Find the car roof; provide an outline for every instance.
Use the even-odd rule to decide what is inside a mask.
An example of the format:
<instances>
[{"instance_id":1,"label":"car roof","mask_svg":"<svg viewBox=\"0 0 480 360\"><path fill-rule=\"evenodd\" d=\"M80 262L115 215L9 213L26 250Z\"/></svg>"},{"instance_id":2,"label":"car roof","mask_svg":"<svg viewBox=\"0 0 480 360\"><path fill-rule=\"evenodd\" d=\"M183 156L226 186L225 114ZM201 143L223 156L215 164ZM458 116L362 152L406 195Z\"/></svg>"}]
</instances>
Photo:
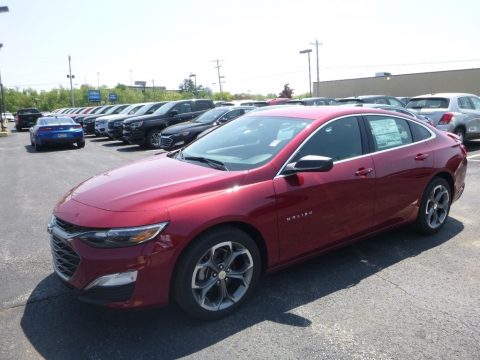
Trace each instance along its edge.
<instances>
[{"instance_id":1,"label":"car roof","mask_svg":"<svg viewBox=\"0 0 480 360\"><path fill-rule=\"evenodd\" d=\"M411 99L412 100L419 98L439 97L451 98L455 97L464 96L476 96L478 95L467 93L433 93L431 94L427 94L416 96Z\"/></svg>"},{"instance_id":2,"label":"car roof","mask_svg":"<svg viewBox=\"0 0 480 360\"><path fill-rule=\"evenodd\" d=\"M323 122L327 121L333 118L344 116L360 114L374 113L383 114L387 113L391 114L391 112L385 110L367 107L341 106L337 106L313 107L297 106L287 106L269 109L268 107L263 109L262 111L252 111L244 116L273 116L295 118L303 119L320 120Z\"/></svg>"}]
</instances>

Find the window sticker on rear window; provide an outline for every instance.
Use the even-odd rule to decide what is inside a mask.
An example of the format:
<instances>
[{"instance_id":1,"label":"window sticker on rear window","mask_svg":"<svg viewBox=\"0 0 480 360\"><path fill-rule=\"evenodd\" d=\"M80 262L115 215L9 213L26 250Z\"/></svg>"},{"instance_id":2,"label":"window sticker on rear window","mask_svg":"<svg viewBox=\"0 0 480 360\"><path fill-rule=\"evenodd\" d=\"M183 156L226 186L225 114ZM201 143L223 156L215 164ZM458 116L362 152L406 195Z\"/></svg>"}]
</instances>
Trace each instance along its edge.
<instances>
[{"instance_id":1,"label":"window sticker on rear window","mask_svg":"<svg viewBox=\"0 0 480 360\"><path fill-rule=\"evenodd\" d=\"M395 120L393 119L379 119L381 120L370 121L371 130L376 142L378 150L381 150L397 146L401 146L403 143L401 134Z\"/></svg>"}]
</instances>

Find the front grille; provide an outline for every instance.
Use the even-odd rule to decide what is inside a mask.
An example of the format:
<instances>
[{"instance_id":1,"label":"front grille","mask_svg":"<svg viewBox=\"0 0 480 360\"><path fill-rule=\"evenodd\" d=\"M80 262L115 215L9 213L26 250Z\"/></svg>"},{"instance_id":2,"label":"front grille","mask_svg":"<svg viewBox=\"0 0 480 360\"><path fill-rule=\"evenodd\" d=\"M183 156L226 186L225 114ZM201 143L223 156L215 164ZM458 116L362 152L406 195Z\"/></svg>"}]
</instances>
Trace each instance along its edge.
<instances>
[{"instance_id":1,"label":"front grille","mask_svg":"<svg viewBox=\"0 0 480 360\"><path fill-rule=\"evenodd\" d=\"M63 230L68 233L74 233L87 231L92 229L90 228L83 227L76 225L75 225L55 217L55 224Z\"/></svg>"},{"instance_id":2,"label":"front grille","mask_svg":"<svg viewBox=\"0 0 480 360\"><path fill-rule=\"evenodd\" d=\"M114 123L113 122L109 122L108 125L108 129L113 129L114 127Z\"/></svg>"},{"instance_id":3,"label":"front grille","mask_svg":"<svg viewBox=\"0 0 480 360\"><path fill-rule=\"evenodd\" d=\"M170 137L161 136L161 142L160 146L163 147L168 148L172 145L173 141L174 140Z\"/></svg>"},{"instance_id":4,"label":"front grille","mask_svg":"<svg viewBox=\"0 0 480 360\"><path fill-rule=\"evenodd\" d=\"M79 264L81 259L79 255L70 247L70 245L55 236L51 235L51 249L55 268L60 275L62 275L67 280L71 278L75 272Z\"/></svg>"}]
</instances>

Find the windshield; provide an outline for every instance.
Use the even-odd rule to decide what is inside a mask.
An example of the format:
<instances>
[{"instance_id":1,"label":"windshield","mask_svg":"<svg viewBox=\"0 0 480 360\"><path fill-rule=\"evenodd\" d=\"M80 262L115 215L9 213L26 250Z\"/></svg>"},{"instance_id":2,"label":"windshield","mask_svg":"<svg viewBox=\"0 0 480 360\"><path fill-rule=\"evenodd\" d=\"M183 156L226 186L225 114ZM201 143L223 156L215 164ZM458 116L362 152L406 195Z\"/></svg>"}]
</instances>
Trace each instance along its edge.
<instances>
[{"instance_id":1,"label":"windshield","mask_svg":"<svg viewBox=\"0 0 480 360\"><path fill-rule=\"evenodd\" d=\"M226 113L229 109L227 108L223 108L219 107L221 108L215 108L204 113L198 117L193 121L196 123L205 123L205 124L214 122L222 115Z\"/></svg>"},{"instance_id":2,"label":"windshield","mask_svg":"<svg viewBox=\"0 0 480 360\"><path fill-rule=\"evenodd\" d=\"M104 108L104 106L100 106L102 107L98 107L91 111L90 114L99 114Z\"/></svg>"},{"instance_id":3,"label":"windshield","mask_svg":"<svg viewBox=\"0 0 480 360\"><path fill-rule=\"evenodd\" d=\"M111 114L120 114L123 110L129 106L130 105L125 104L125 105L118 106L118 107L111 110Z\"/></svg>"},{"instance_id":4,"label":"windshield","mask_svg":"<svg viewBox=\"0 0 480 360\"><path fill-rule=\"evenodd\" d=\"M266 163L285 147L297 134L311 124L312 120L296 118L256 116L252 115L239 118L206 135L184 149L177 159L200 158L208 159L222 163L230 170L246 170L258 167Z\"/></svg>"},{"instance_id":5,"label":"windshield","mask_svg":"<svg viewBox=\"0 0 480 360\"><path fill-rule=\"evenodd\" d=\"M406 106L406 108L411 109L447 109L449 105L449 99L445 98L416 98L418 99L414 99L410 100Z\"/></svg>"},{"instance_id":6,"label":"windshield","mask_svg":"<svg viewBox=\"0 0 480 360\"><path fill-rule=\"evenodd\" d=\"M136 105L132 106L132 108L127 112L126 113L127 115L131 115L135 114L143 107L145 106L142 104L140 105Z\"/></svg>"},{"instance_id":7,"label":"windshield","mask_svg":"<svg viewBox=\"0 0 480 360\"><path fill-rule=\"evenodd\" d=\"M177 103L175 102L167 102L166 104L162 106L152 114L156 115L164 115L168 113Z\"/></svg>"}]
</instances>

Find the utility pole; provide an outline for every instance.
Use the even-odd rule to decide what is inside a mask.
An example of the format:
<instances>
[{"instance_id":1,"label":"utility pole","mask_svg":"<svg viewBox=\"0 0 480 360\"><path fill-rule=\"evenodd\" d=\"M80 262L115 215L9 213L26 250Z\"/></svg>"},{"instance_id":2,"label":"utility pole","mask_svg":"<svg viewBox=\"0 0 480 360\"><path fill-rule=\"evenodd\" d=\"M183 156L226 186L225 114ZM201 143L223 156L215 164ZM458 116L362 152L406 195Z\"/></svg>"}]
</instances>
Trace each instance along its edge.
<instances>
[{"instance_id":1,"label":"utility pole","mask_svg":"<svg viewBox=\"0 0 480 360\"><path fill-rule=\"evenodd\" d=\"M69 69L69 75L66 77L70 79L70 87L71 97L72 107L75 107L75 101L73 87L72 79L74 78L74 75L72 75L71 68L71 57L72 56L68 55Z\"/></svg>"},{"instance_id":2,"label":"utility pole","mask_svg":"<svg viewBox=\"0 0 480 360\"><path fill-rule=\"evenodd\" d=\"M217 60L213 60L212 62L216 62L217 66L215 67L217 70L219 86L220 90L220 95L222 101L223 99L222 83L221 79L225 77L223 76L221 76L220 73L220 66L221 68L220 62L224 60L215 59Z\"/></svg>"},{"instance_id":3,"label":"utility pole","mask_svg":"<svg viewBox=\"0 0 480 360\"><path fill-rule=\"evenodd\" d=\"M99 84L100 82L99 78L100 74L101 73L97 72L97 87L98 91L100 88Z\"/></svg>"},{"instance_id":4,"label":"utility pole","mask_svg":"<svg viewBox=\"0 0 480 360\"><path fill-rule=\"evenodd\" d=\"M317 90L315 95L318 96L320 96L320 92L319 75L319 48L318 50L319 45L323 45L322 44L321 42L320 44L316 38L315 43L310 43L310 45L315 45L316 47L316 52L317 70L317 86L316 90Z\"/></svg>"}]
</instances>

